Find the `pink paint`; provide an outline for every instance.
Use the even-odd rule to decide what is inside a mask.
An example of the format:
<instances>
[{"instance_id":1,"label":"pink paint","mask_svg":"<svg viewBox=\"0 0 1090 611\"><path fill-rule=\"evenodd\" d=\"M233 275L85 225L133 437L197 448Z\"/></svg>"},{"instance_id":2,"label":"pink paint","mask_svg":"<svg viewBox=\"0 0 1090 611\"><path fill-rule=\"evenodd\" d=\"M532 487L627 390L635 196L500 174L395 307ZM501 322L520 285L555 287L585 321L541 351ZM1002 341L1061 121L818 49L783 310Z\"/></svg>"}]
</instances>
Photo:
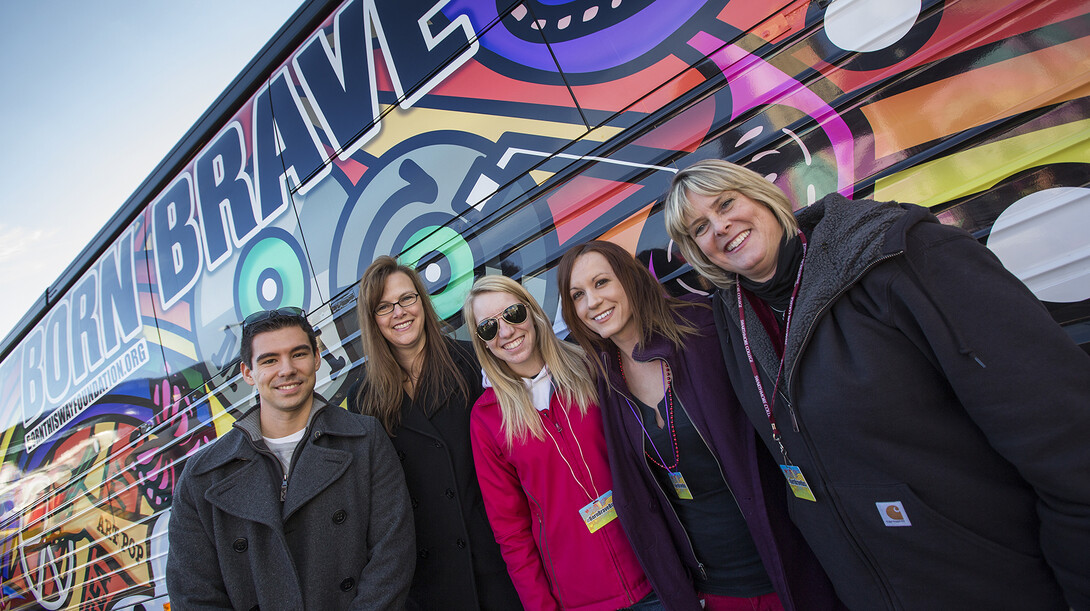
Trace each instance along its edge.
<instances>
[{"instance_id":1,"label":"pink paint","mask_svg":"<svg viewBox=\"0 0 1090 611\"><path fill-rule=\"evenodd\" d=\"M719 68L727 79L733 99L732 120L760 105L779 104L794 108L814 118L829 138L836 159L838 192L847 197L852 196L854 185L853 137L846 123L824 100L796 80L770 64L735 45L726 43L707 33L701 31L689 41L689 45L708 56Z\"/></svg>"}]
</instances>

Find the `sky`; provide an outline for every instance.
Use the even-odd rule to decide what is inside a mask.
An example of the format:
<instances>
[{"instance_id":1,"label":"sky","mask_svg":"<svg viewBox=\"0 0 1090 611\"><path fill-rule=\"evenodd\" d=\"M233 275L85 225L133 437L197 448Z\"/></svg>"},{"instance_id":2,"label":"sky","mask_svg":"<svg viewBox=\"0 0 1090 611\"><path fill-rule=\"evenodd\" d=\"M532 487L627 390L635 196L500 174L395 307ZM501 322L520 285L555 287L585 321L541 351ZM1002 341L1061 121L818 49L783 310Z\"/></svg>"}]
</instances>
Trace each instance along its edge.
<instances>
[{"instance_id":1,"label":"sky","mask_svg":"<svg viewBox=\"0 0 1090 611\"><path fill-rule=\"evenodd\" d=\"M0 1L0 195L0 279L4 296L0 301L0 338L5 337L160 162L256 54L302 4L301 0L100 0L93 2L70 0Z\"/></svg>"}]
</instances>

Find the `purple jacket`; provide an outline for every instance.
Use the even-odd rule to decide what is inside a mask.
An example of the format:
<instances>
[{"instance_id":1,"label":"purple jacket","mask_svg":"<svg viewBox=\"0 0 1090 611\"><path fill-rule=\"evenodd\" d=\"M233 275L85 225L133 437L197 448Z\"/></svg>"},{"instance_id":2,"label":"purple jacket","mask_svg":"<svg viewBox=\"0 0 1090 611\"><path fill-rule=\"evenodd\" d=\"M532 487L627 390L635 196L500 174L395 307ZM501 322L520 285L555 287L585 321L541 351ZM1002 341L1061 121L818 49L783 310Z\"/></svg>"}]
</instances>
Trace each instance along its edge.
<instances>
[{"instance_id":1,"label":"purple jacket","mask_svg":"<svg viewBox=\"0 0 1090 611\"><path fill-rule=\"evenodd\" d=\"M772 583L785 609L817 610L843 608L822 568L787 514L787 485L772 456L758 439L728 380L710 308L695 304L686 306L681 313L698 331L686 339L686 349L679 353L665 337L655 336L633 356L638 360L664 359L672 371L674 393L719 462L748 526ZM691 576L700 572L690 541L666 495L655 480L644 456L644 434L624 396L632 398L619 370L616 350L599 355L607 365L608 379L598 381L610 465L614 480L614 501L623 526L652 585L667 609L700 609Z\"/></svg>"}]
</instances>

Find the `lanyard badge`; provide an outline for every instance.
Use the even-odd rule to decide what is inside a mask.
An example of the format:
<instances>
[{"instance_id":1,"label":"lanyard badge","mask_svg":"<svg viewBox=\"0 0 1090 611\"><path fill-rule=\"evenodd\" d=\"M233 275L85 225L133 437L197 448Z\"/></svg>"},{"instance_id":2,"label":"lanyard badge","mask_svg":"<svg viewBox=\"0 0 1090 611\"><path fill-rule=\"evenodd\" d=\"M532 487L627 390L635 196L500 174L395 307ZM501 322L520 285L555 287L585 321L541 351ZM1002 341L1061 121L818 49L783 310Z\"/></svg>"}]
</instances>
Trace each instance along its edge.
<instances>
[{"instance_id":1,"label":"lanyard badge","mask_svg":"<svg viewBox=\"0 0 1090 611\"><path fill-rule=\"evenodd\" d=\"M771 402L765 392L756 366L748 336L742 297L743 288L737 287L737 303L742 337L747 356L765 412L770 424L773 438L777 443L784 459L780 467L794 495L800 499L816 502L816 498L801 471L798 467L791 464L774 417L772 409L787 356L787 347L793 310L800 286L803 269L805 263L807 246L805 237L800 230L798 234L802 242L803 250L802 258L784 321L784 350L775 379Z\"/></svg>"},{"instance_id":2,"label":"lanyard badge","mask_svg":"<svg viewBox=\"0 0 1090 611\"><path fill-rule=\"evenodd\" d=\"M672 392L672 377L668 375L668 366L664 362L662 366L664 397L668 407L664 418L667 431L671 438L674 455L674 460L672 464L668 464L655 445L641 418L632 402L625 395L625 399L628 404L647 441L658 456L658 460L645 450L645 454L650 461L665 470L668 475L672 486L678 498L684 500L693 500L692 493L678 467L680 459L675 425ZM619 353L618 358L622 379L625 379L623 362Z\"/></svg>"},{"instance_id":3,"label":"lanyard badge","mask_svg":"<svg viewBox=\"0 0 1090 611\"><path fill-rule=\"evenodd\" d=\"M590 532L594 533L618 517L614 506L612 490L608 490L596 498L594 498L577 475L563 452L549 427L544 428L552 441L560 457L567 466L576 483L591 500L591 502L579 509L580 516ZM580 443L566 411L562 410L568 426L568 430L577 448L585 469L589 478L590 489L597 495L597 489L594 482L593 475L583 453Z\"/></svg>"},{"instance_id":4,"label":"lanyard badge","mask_svg":"<svg viewBox=\"0 0 1090 611\"><path fill-rule=\"evenodd\" d=\"M591 534L595 532L608 523L617 518L617 515L612 496L612 489L605 493L582 508L578 511Z\"/></svg>"}]
</instances>

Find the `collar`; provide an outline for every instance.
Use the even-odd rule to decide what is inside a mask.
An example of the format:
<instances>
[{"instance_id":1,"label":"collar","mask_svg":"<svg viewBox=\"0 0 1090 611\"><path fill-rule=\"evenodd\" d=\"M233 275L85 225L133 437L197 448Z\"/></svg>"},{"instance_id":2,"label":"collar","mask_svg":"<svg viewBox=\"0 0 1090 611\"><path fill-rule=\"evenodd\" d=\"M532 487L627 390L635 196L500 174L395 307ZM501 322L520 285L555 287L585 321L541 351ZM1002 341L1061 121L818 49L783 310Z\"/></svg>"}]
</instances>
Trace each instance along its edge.
<instances>
[{"instance_id":1,"label":"collar","mask_svg":"<svg viewBox=\"0 0 1090 611\"><path fill-rule=\"evenodd\" d=\"M782 319L783 315L790 301L802 256L802 243L798 235L794 234L790 236L785 236L779 247L777 258L777 266L773 277L767 281L762 283L752 281L739 275L738 280L739 285L766 303L777 312L778 317Z\"/></svg>"},{"instance_id":2,"label":"collar","mask_svg":"<svg viewBox=\"0 0 1090 611\"><path fill-rule=\"evenodd\" d=\"M250 441L255 443L263 439L260 423L260 398L258 398L254 406L246 412L234 423L233 427L241 430ZM323 397L316 393L313 393L313 405L306 424L303 430L309 430L317 414L329 404Z\"/></svg>"},{"instance_id":3,"label":"collar","mask_svg":"<svg viewBox=\"0 0 1090 611\"><path fill-rule=\"evenodd\" d=\"M526 387L531 397L532 403L536 410L541 411L548 409L550 405L552 392L551 377L546 364L542 369L534 378L522 378L522 382Z\"/></svg>"}]
</instances>

